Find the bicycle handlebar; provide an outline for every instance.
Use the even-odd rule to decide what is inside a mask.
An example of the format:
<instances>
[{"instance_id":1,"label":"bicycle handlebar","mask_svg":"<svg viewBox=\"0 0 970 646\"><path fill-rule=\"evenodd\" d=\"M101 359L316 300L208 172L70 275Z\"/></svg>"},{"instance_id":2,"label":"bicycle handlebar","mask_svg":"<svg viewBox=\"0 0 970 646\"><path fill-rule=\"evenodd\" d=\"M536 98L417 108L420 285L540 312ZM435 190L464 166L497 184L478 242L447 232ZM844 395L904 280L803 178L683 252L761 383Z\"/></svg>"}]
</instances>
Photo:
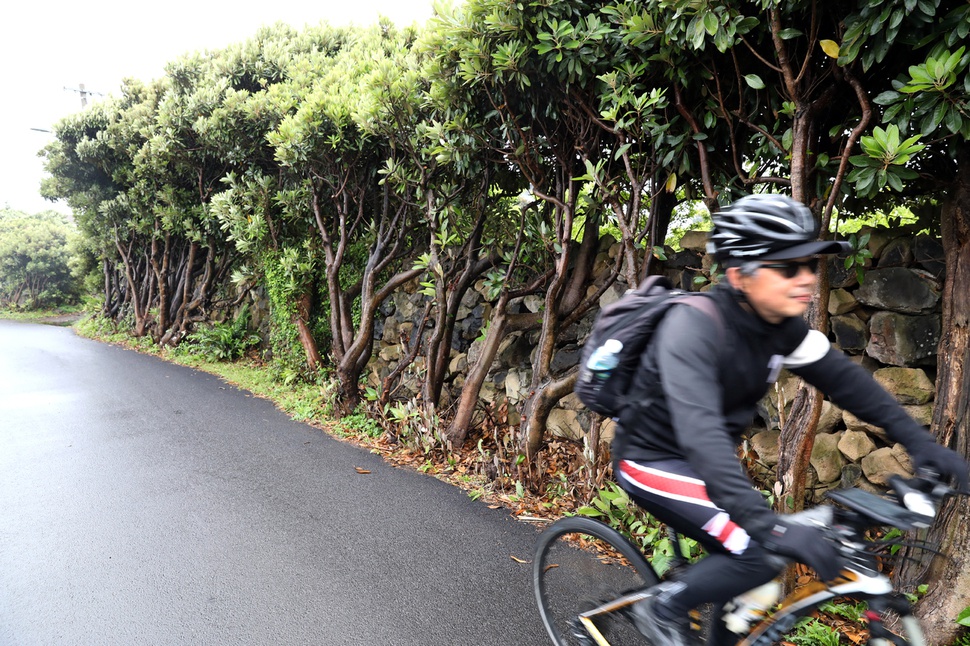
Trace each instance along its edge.
<instances>
[{"instance_id":1,"label":"bicycle handlebar","mask_svg":"<svg viewBox=\"0 0 970 646\"><path fill-rule=\"evenodd\" d=\"M891 493L885 496L880 496L855 488L829 492L826 496L846 509L838 509L830 505L822 505L783 517L787 523L817 527L825 538L837 542L844 552L855 552L860 551L856 542L851 539L868 527L879 526L891 526L904 530L920 527L928 527L935 517L942 500L958 492L942 481L937 474L922 472L909 480L895 475L889 478ZM779 554L769 554L767 561L779 570L787 566L792 560Z\"/></svg>"}]
</instances>

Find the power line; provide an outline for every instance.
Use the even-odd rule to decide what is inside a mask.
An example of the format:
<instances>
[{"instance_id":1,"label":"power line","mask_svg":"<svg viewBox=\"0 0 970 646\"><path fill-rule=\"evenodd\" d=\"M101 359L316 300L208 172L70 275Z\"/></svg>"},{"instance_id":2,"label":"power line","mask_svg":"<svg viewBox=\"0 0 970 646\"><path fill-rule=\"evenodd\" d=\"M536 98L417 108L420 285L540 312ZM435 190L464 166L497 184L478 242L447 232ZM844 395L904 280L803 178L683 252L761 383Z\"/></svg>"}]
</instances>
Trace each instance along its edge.
<instances>
[{"instance_id":1,"label":"power line","mask_svg":"<svg viewBox=\"0 0 970 646\"><path fill-rule=\"evenodd\" d=\"M85 89L85 86L82 82L77 88L63 87L64 90L76 92L80 95L82 109L87 106L87 97L93 95L100 96L104 96L104 93L92 91Z\"/></svg>"}]
</instances>

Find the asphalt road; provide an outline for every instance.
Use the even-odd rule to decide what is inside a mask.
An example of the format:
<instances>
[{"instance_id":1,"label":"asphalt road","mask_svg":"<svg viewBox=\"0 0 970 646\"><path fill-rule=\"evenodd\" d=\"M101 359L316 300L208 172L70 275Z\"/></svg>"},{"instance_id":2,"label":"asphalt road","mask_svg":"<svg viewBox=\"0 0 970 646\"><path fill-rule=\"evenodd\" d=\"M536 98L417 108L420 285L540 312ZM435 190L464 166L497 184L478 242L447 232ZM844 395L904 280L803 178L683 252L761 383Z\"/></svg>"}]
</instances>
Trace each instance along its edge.
<instances>
[{"instance_id":1,"label":"asphalt road","mask_svg":"<svg viewBox=\"0 0 970 646\"><path fill-rule=\"evenodd\" d=\"M269 403L227 385L217 378L134 352L76 337L70 329L0 320L0 646L208 644L255 645L292 644L430 646L547 644L532 598L530 567L511 558L529 560L537 531L431 477L386 465L377 457L288 418Z\"/></svg>"}]
</instances>

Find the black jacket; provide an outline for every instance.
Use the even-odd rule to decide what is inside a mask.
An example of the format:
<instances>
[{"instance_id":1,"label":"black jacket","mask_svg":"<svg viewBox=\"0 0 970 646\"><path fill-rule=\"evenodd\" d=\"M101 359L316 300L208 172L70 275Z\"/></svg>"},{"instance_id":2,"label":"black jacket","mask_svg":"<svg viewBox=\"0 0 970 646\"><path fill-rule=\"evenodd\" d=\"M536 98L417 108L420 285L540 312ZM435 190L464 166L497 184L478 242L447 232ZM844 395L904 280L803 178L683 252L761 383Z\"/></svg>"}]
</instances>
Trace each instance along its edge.
<instances>
[{"instance_id":1,"label":"black jacket","mask_svg":"<svg viewBox=\"0 0 970 646\"><path fill-rule=\"evenodd\" d=\"M613 458L641 462L677 458L686 460L705 479L710 499L757 540L772 527L774 517L761 494L754 490L736 455L736 447L744 430L751 425L758 405L784 366L827 394L836 404L868 422L884 428L890 438L907 446L932 439L867 372L834 348L820 332L810 330L802 318L792 318L772 325L741 306L740 293L722 284L710 292L721 316L718 322L696 308L675 306L666 314L643 357L630 391L632 402L622 413L613 447Z\"/></svg>"}]
</instances>

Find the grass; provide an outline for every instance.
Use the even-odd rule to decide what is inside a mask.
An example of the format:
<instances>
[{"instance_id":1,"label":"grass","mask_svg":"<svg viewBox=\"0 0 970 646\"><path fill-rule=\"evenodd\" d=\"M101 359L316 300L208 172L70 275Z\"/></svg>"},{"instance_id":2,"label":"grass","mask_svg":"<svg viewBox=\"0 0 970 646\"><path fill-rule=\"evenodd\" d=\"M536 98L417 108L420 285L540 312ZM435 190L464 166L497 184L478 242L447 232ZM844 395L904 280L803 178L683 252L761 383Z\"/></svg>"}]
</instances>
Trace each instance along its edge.
<instances>
[{"instance_id":1,"label":"grass","mask_svg":"<svg viewBox=\"0 0 970 646\"><path fill-rule=\"evenodd\" d=\"M59 321L63 319L67 322L72 322L83 316L83 306L79 305L73 306L65 306L42 310L22 310L18 308L10 308L8 307L0 308L0 319L43 322L50 322Z\"/></svg>"}]
</instances>

